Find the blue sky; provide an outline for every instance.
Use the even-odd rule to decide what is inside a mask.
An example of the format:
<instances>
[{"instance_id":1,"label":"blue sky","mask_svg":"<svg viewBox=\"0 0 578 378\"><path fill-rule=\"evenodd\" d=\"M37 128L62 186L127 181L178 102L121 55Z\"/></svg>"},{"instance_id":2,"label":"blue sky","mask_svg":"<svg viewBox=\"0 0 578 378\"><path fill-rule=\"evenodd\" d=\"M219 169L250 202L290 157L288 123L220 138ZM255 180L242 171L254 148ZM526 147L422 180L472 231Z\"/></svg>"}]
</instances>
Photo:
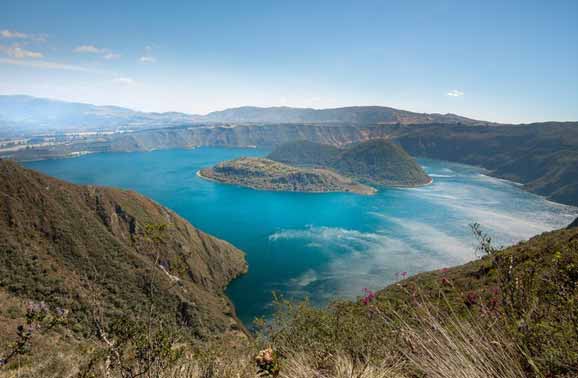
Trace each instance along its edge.
<instances>
[{"instance_id":1,"label":"blue sky","mask_svg":"<svg viewBox=\"0 0 578 378\"><path fill-rule=\"evenodd\" d=\"M0 94L25 94L100 104L112 104L150 111L178 111L200 113L241 105L273 106L280 105L321 108L354 105L382 105L423 112L450 112L487 120L507 122L526 122L548 120L578 120L578 0L533 1L405 0L401 1L345 0L237 1L61 1L3 0L0 15Z\"/></svg>"}]
</instances>

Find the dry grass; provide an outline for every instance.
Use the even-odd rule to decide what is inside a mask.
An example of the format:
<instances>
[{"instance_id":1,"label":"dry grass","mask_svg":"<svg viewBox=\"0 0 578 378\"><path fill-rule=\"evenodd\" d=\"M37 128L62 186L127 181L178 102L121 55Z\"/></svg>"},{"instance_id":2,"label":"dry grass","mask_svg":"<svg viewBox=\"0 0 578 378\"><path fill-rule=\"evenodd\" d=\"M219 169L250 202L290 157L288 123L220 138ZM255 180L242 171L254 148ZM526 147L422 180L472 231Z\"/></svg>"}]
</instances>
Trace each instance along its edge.
<instances>
[{"instance_id":1,"label":"dry grass","mask_svg":"<svg viewBox=\"0 0 578 378\"><path fill-rule=\"evenodd\" d=\"M516 345L506 338L496 324L493 328L485 321L480 321L459 319L450 315L443 317L435 316L427 305L422 305L417 327L403 322L402 333L408 347L403 350L404 355L417 370L432 378L521 378L526 376L520 362L523 358Z\"/></svg>"}]
</instances>

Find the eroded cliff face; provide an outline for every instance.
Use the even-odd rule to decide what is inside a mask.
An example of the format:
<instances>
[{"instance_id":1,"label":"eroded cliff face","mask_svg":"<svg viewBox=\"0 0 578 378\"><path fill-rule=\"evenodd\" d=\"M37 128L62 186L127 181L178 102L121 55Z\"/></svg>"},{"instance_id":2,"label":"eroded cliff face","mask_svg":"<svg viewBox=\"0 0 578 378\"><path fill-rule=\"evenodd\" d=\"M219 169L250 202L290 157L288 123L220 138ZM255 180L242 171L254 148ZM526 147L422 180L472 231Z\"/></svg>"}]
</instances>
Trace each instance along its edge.
<instances>
[{"instance_id":1,"label":"eroded cliff face","mask_svg":"<svg viewBox=\"0 0 578 378\"><path fill-rule=\"evenodd\" d=\"M142 316L142 310L152 302L158 316L183 328L194 336L202 337L217 333L236 332L241 328L234 317L234 310L223 293L224 288L234 278L246 271L246 264L243 253L227 242L213 237L195 228L176 214L145 197L134 192L101 187L73 185L23 168L14 162L0 160L0 289L20 298L41 301L70 310L74 320L81 327L90 327L90 318L94 311L101 309L106 317L125 313L135 317Z\"/></svg>"}]
</instances>

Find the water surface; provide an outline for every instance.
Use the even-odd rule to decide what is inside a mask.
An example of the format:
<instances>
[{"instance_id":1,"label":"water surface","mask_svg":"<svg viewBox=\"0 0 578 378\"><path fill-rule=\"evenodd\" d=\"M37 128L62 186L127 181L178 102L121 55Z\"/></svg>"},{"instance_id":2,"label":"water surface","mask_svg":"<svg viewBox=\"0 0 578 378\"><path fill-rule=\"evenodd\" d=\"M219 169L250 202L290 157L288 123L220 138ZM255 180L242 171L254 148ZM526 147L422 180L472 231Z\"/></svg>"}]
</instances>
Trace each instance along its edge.
<instances>
[{"instance_id":1,"label":"water surface","mask_svg":"<svg viewBox=\"0 0 578 378\"><path fill-rule=\"evenodd\" d=\"M75 183L106 185L135 190L174 210L202 230L229 241L246 252L249 265L249 273L231 284L227 292L235 304L240 318L248 324L256 315L265 315L270 311L271 293L275 291L290 297L309 296L314 303L322 304L336 297L353 298L361 294L362 288L378 289L394 281L398 272L414 273L462 263L475 258L474 247L468 224L478 222L502 244L511 244L547 230L559 228L568 224L578 215L578 209L549 202L538 196L525 192L517 184L485 176L479 168L432 160L418 160L435 181L432 185L413 189L385 189L373 197L341 193L321 194L265 192L207 181L196 176L196 171L223 160L246 156L263 156L267 151L252 149L201 148L192 150L167 150L144 153L111 153L90 155L72 159L31 162L27 166Z\"/></svg>"}]
</instances>

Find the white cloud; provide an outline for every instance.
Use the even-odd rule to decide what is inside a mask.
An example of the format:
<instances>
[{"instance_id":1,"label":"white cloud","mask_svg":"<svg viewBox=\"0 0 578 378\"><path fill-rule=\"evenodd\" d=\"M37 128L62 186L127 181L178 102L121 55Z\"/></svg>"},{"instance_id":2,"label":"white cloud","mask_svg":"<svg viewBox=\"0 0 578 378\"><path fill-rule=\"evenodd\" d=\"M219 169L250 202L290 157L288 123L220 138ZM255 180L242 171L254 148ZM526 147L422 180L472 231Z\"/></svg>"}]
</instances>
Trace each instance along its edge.
<instances>
[{"instance_id":1,"label":"white cloud","mask_svg":"<svg viewBox=\"0 0 578 378\"><path fill-rule=\"evenodd\" d=\"M120 55L114 52L107 48L100 48L96 46L92 45L81 45L72 50L73 52L80 53L100 55L103 59L108 60L112 60L120 58Z\"/></svg>"},{"instance_id":2,"label":"white cloud","mask_svg":"<svg viewBox=\"0 0 578 378\"><path fill-rule=\"evenodd\" d=\"M115 53L114 53L111 52L104 55L103 58L107 60L114 60L120 58L120 55Z\"/></svg>"},{"instance_id":3,"label":"white cloud","mask_svg":"<svg viewBox=\"0 0 578 378\"><path fill-rule=\"evenodd\" d=\"M464 96L464 92L463 92L459 90L455 89L450 91L447 93L447 96L454 97L459 97Z\"/></svg>"},{"instance_id":4,"label":"white cloud","mask_svg":"<svg viewBox=\"0 0 578 378\"><path fill-rule=\"evenodd\" d=\"M93 45L82 45L77 47L72 51L79 53L85 53L100 54L104 54L109 52L109 49L99 48Z\"/></svg>"},{"instance_id":5,"label":"white cloud","mask_svg":"<svg viewBox=\"0 0 578 378\"><path fill-rule=\"evenodd\" d=\"M20 32L8 30L0 30L0 37L10 39L26 39L30 37L27 34Z\"/></svg>"},{"instance_id":6,"label":"white cloud","mask_svg":"<svg viewBox=\"0 0 578 378\"><path fill-rule=\"evenodd\" d=\"M47 36L43 34L29 34L12 30L3 29L5 30L0 30L0 38L9 39L34 40L33 41L43 42L46 40Z\"/></svg>"},{"instance_id":7,"label":"white cloud","mask_svg":"<svg viewBox=\"0 0 578 378\"><path fill-rule=\"evenodd\" d=\"M147 64L151 64L156 62L156 58L153 56L152 55L152 47L148 46L146 46L144 55L139 58L139 61L142 63Z\"/></svg>"},{"instance_id":8,"label":"white cloud","mask_svg":"<svg viewBox=\"0 0 578 378\"><path fill-rule=\"evenodd\" d=\"M127 85L126 86L135 84L135 80L131 78L127 77L118 77L114 79L113 78L113 82L117 84L123 85Z\"/></svg>"},{"instance_id":9,"label":"white cloud","mask_svg":"<svg viewBox=\"0 0 578 378\"><path fill-rule=\"evenodd\" d=\"M6 46L0 45L0 51L13 58L20 59L29 58L36 59L44 57L42 53L28 50L27 50L17 45L10 46Z\"/></svg>"},{"instance_id":10,"label":"white cloud","mask_svg":"<svg viewBox=\"0 0 578 378\"><path fill-rule=\"evenodd\" d=\"M8 59L4 59L0 58L0 64L13 65L42 69L50 69L72 71L85 72L99 74L112 74L106 71L93 69L81 66L40 60L26 60Z\"/></svg>"},{"instance_id":11,"label":"white cloud","mask_svg":"<svg viewBox=\"0 0 578 378\"><path fill-rule=\"evenodd\" d=\"M139 58L139 62L147 64L154 63L156 62L156 58L155 58L151 56L143 56Z\"/></svg>"}]
</instances>

